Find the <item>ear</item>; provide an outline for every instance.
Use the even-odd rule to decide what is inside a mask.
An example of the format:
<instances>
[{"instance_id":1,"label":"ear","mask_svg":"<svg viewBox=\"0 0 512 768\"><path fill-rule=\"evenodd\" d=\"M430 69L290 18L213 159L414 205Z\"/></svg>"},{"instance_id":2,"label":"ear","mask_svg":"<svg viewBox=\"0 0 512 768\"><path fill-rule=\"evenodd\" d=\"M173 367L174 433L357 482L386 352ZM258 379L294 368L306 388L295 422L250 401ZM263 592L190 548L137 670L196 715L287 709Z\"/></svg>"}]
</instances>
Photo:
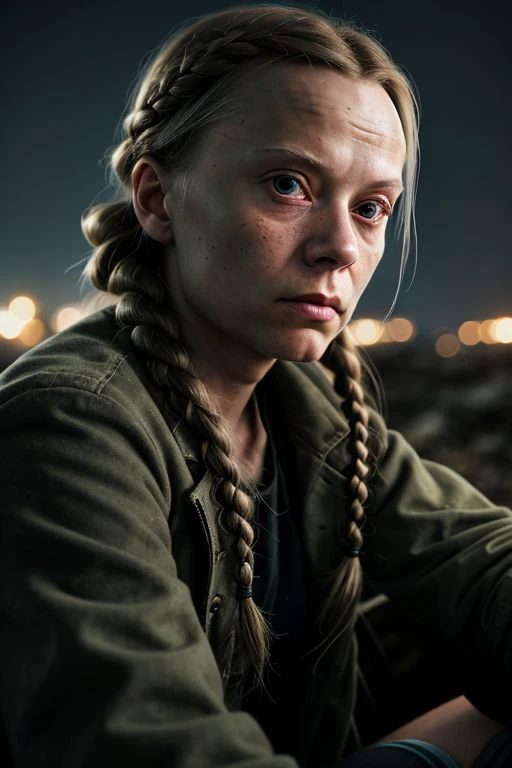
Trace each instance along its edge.
<instances>
[{"instance_id":1,"label":"ear","mask_svg":"<svg viewBox=\"0 0 512 768\"><path fill-rule=\"evenodd\" d=\"M142 158L136 164L132 172L132 201L135 213L143 230L153 239L162 243L167 243L171 241L173 236L171 222L164 205L164 201L166 193L162 182L163 172L153 160Z\"/></svg>"}]
</instances>

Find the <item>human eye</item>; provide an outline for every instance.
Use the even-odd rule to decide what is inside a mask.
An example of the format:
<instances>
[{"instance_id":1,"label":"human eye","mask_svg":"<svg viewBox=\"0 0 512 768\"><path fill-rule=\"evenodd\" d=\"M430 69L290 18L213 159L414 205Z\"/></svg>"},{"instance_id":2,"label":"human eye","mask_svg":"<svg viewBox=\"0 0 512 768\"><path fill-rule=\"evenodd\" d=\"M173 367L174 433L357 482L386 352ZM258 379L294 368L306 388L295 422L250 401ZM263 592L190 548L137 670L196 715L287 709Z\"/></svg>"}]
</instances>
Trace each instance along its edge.
<instances>
[{"instance_id":1,"label":"human eye","mask_svg":"<svg viewBox=\"0 0 512 768\"><path fill-rule=\"evenodd\" d=\"M392 207L388 201L383 199L375 199L371 200L368 200L361 203L354 209L357 214L368 221L372 223L380 222L383 218L391 215L392 211Z\"/></svg>"},{"instance_id":2,"label":"human eye","mask_svg":"<svg viewBox=\"0 0 512 768\"><path fill-rule=\"evenodd\" d=\"M267 180L272 182L272 187L274 192L284 197L287 197L301 199L305 199L305 197L298 197L294 192L299 191L305 192L302 183L294 176L290 174L280 174L276 175Z\"/></svg>"}]
</instances>

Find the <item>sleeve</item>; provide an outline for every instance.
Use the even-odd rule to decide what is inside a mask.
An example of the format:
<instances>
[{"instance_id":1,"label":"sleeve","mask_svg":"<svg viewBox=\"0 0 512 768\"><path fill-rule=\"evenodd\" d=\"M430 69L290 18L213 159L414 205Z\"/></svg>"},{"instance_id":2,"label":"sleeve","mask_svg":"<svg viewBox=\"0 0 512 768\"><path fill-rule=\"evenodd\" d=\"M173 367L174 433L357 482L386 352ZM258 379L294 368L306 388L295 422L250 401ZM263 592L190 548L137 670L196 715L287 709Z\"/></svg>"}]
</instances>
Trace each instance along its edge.
<instances>
[{"instance_id":1,"label":"sleeve","mask_svg":"<svg viewBox=\"0 0 512 768\"><path fill-rule=\"evenodd\" d=\"M454 471L431 461L422 460L400 434L389 430L388 445L373 483L374 498L365 529L365 544L368 554L364 562L365 571L374 588L392 598L398 598L410 613L435 628L456 647L459 654L464 692L477 707L493 718L512 727L512 708L509 697L512 683L512 511L496 506Z\"/></svg>"},{"instance_id":2,"label":"sleeve","mask_svg":"<svg viewBox=\"0 0 512 768\"><path fill-rule=\"evenodd\" d=\"M202 629L187 586L178 579L172 555L168 520L171 492L165 461L142 426L124 407L105 395L58 386L33 390L14 397L0 408L0 483L2 489L0 523L0 657L2 683L0 693L3 726L13 765L19 768L66 766L100 768L121 765L166 768L298 768L291 757L275 756L260 726L246 713L228 711L223 702L222 683L210 645Z\"/></svg>"}]
</instances>

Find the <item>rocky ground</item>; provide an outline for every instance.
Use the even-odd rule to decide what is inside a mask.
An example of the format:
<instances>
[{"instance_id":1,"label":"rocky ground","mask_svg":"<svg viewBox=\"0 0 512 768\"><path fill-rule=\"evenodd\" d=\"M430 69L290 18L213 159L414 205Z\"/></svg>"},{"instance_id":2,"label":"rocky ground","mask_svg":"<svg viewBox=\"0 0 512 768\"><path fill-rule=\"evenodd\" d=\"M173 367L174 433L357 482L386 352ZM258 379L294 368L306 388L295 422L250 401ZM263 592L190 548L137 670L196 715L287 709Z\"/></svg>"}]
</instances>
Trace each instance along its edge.
<instances>
[{"instance_id":1,"label":"rocky ground","mask_svg":"<svg viewBox=\"0 0 512 768\"><path fill-rule=\"evenodd\" d=\"M381 376L386 396L389 426L400 430L423 457L445 464L459 472L496 503L512 506L512 346L501 345L466 348L456 358L442 359L436 353L395 346L375 348L370 355Z\"/></svg>"}]
</instances>

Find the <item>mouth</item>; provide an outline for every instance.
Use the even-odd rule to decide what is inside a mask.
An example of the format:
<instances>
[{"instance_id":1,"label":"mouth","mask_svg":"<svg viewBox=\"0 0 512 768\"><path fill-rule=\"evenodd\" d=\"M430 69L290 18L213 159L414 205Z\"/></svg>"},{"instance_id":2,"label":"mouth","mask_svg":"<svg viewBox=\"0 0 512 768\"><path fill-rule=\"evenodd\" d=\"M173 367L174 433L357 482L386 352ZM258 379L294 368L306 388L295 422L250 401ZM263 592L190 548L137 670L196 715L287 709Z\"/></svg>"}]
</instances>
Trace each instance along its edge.
<instances>
[{"instance_id":1,"label":"mouth","mask_svg":"<svg viewBox=\"0 0 512 768\"><path fill-rule=\"evenodd\" d=\"M290 298L282 299L283 301L314 305L321 307L329 307L333 309L339 314L341 311L341 302L338 296L329 296L319 293L313 293L311 294L306 294Z\"/></svg>"},{"instance_id":2,"label":"mouth","mask_svg":"<svg viewBox=\"0 0 512 768\"><path fill-rule=\"evenodd\" d=\"M309 320L315 322L326 322L334 320L337 315L341 313L341 303L338 297L334 296L332 297L322 294L306 294L290 298L284 298L280 300L289 305L290 309L298 312Z\"/></svg>"}]
</instances>

